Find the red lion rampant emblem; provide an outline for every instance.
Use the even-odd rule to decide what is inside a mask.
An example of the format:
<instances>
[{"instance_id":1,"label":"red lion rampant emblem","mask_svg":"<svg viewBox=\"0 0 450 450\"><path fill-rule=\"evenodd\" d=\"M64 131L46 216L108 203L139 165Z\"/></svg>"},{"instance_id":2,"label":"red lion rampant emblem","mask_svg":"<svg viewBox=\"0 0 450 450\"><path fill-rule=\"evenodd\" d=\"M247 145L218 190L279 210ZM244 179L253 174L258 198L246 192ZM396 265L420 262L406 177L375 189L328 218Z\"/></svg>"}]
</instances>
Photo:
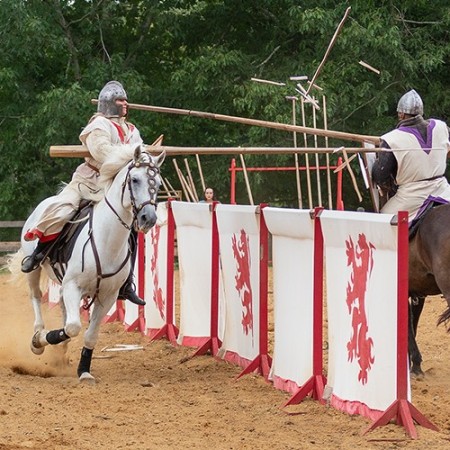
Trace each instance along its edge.
<instances>
[{"instance_id":1,"label":"red lion rampant emblem","mask_svg":"<svg viewBox=\"0 0 450 450\"><path fill-rule=\"evenodd\" d=\"M368 242L364 234L359 234L357 245L355 246L351 237L346 242L347 266L352 266L352 272L346 290L346 301L349 313L352 317L352 334L347 346L348 356L348 360L351 361L356 358L360 367L358 379L362 384L366 384L368 379L368 374L375 359L372 355L373 341L368 335L368 326L366 312L366 299L367 283L373 268L373 252L376 248L372 243Z\"/></svg>"},{"instance_id":2,"label":"red lion rampant emblem","mask_svg":"<svg viewBox=\"0 0 450 450\"><path fill-rule=\"evenodd\" d=\"M237 271L235 277L235 286L239 294L243 310L241 323L243 327L243 331L247 335L251 332L253 333L252 289L251 285L250 276L251 261L249 247L249 238L244 229L241 229L240 234L236 234L232 236L232 245L233 253L237 266Z\"/></svg>"},{"instance_id":3,"label":"red lion rampant emblem","mask_svg":"<svg viewBox=\"0 0 450 450\"><path fill-rule=\"evenodd\" d=\"M165 320L165 301L162 289L159 286L159 276L157 264L158 256L158 246L160 234L161 227L159 225L155 225L151 230L151 241L153 252L150 263L152 277L154 285L153 296L153 300L159 312L162 319Z\"/></svg>"}]
</instances>

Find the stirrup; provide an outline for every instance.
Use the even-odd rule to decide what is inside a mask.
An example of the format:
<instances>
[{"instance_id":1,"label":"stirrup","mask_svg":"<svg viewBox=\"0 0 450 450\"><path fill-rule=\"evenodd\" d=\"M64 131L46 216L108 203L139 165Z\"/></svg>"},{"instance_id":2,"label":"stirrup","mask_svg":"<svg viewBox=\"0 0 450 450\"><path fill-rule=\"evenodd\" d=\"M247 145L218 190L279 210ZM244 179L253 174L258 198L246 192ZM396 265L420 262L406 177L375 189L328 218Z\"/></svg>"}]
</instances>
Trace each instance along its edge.
<instances>
[{"instance_id":1,"label":"stirrup","mask_svg":"<svg viewBox=\"0 0 450 450\"><path fill-rule=\"evenodd\" d=\"M29 273L35 270L39 267L41 263L43 258L38 258L39 254L35 256L31 255L24 258L21 263L21 271L25 273Z\"/></svg>"},{"instance_id":2,"label":"stirrup","mask_svg":"<svg viewBox=\"0 0 450 450\"><path fill-rule=\"evenodd\" d=\"M133 284L131 283L125 283L127 284L123 285L119 292L118 297L120 299L128 300L133 303L142 306L143 306L147 303L144 300L139 297L133 288Z\"/></svg>"}]
</instances>

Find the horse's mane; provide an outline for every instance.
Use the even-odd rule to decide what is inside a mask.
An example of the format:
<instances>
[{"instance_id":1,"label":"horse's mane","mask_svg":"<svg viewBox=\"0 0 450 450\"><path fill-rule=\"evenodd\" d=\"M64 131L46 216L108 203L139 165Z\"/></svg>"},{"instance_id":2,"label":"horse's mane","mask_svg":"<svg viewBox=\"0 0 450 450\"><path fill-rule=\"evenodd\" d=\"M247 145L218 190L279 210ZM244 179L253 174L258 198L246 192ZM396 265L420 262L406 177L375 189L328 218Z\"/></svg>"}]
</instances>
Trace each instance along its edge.
<instances>
[{"instance_id":1,"label":"horse's mane","mask_svg":"<svg viewBox=\"0 0 450 450\"><path fill-rule=\"evenodd\" d=\"M103 163L100 170L100 177L98 183L106 192L109 188L113 181L116 175L132 160L133 160L135 148L126 147L120 152L116 152L110 155Z\"/></svg>"}]
</instances>

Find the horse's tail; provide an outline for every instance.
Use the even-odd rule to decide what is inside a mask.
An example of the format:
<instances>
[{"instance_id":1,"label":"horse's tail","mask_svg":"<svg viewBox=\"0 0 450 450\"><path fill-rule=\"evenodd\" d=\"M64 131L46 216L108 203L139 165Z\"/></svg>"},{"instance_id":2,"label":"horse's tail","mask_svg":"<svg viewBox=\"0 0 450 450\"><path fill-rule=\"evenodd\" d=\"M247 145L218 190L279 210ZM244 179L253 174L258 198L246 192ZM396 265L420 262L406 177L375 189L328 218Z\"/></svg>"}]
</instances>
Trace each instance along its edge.
<instances>
[{"instance_id":1,"label":"horse's tail","mask_svg":"<svg viewBox=\"0 0 450 450\"><path fill-rule=\"evenodd\" d=\"M19 278L21 273L22 273L20 269L21 267L21 263L24 257L24 255L21 249L19 249L16 253L12 253L7 255L6 258L6 265L1 268L9 271L14 278Z\"/></svg>"},{"instance_id":2,"label":"horse's tail","mask_svg":"<svg viewBox=\"0 0 450 450\"><path fill-rule=\"evenodd\" d=\"M450 319L450 307L448 307L439 317L437 324L438 325L442 324L443 322L447 327L447 332L450 332L450 328L448 325L448 323Z\"/></svg>"},{"instance_id":3,"label":"horse's tail","mask_svg":"<svg viewBox=\"0 0 450 450\"><path fill-rule=\"evenodd\" d=\"M13 283L22 288L26 286L26 274L21 271L21 267L22 261L25 256L21 248L16 253L8 254L6 258L6 265L1 268L3 269L7 269L11 275L9 281ZM44 291L48 283L48 278L47 274L45 270L41 270L40 284Z\"/></svg>"}]
</instances>

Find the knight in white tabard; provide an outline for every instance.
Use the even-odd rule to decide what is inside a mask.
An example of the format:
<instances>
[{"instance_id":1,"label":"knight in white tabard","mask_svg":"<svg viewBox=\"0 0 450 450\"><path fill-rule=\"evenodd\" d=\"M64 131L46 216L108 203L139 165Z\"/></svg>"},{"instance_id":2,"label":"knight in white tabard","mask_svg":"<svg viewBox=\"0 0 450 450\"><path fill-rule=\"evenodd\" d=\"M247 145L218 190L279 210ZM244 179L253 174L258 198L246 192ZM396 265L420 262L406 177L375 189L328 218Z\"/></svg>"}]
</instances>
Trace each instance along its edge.
<instances>
[{"instance_id":1,"label":"knight in white tabard","mask_svg":"<svg viewBox=\"0 0 450 450\"><path fill-rule=\"evenodd\" d=\"M428 198L436 198L440 201L450 201L450 186L445 176L447 161L447 155L450 150L449 130L445 122L435 119L424 120L423 115L423 103L421 98L415 90L411 90L400 98L397 108L398 117L399 121L396 128L381 137L381 147L387 150L383 152L378 152L378 157L372 169L372 178L374 182L384 189L391 190L391 196L382 208L380 212L394 214L400 211L407 211L409 215L409 221L413 220Z\"/></svg>"},{"instance_id":2,"label":"knight in white tabard","mask_svg":"<svg viewBox=\"0 0 450 450\"><path fill-rule=\"evenodd\" d=\"M24 236L25 240L40 239L32 255L22 261L22 272L30 272L36 269L42 261L51 245L58 236L67 222L73 217L79 206L81 200L98 201L103 198L103 192L98 185L99 171L107 156L115 152L127 152L131 161L136 146L144 143L137 128L127 120L128 108L127 95L121 83L117 81L109 81L99 93L97 113L93 115L79 137L90 153L89 157L85 158L85 162L79 165L73 174L71 182L65 186L44 211L38 223L28 230ZM140 305L145 305L144 301L136 295L132 281L132 272L120 292L119 296Z\"/></svg>"}]
</instances>

